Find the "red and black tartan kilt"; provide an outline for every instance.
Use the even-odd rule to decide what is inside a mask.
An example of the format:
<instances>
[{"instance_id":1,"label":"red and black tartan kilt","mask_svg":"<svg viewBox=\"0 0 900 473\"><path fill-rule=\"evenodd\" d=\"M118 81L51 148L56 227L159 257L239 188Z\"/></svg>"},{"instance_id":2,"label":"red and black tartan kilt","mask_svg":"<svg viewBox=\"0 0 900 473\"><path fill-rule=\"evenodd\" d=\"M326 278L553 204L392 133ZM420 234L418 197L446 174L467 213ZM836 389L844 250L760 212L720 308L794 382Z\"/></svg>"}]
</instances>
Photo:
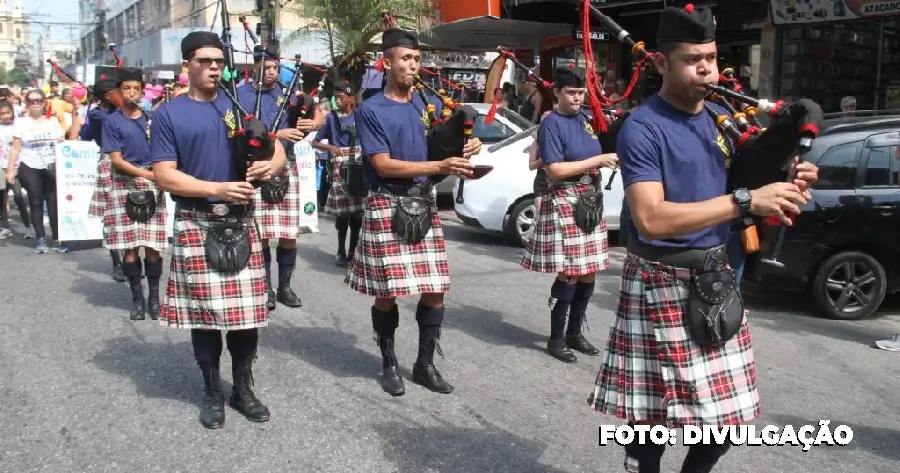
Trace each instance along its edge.
<instances>
[{"instance_id":1,"label":"red and black tartan kilt","mask_svg":"<svg viewBox=\"0 0 900 473\"><path fill-rule=\"evenodd\" d=\"M397 198L390 194L370 192L363 215L362 227L354 257L349 263L345 283L352 289L362 294L383 298L397 297L427 293L448 293L450 288L449 270L443 230L437 209L434 192L429 194L432 214L432 228L423 240L414 244L401 243L392 228L392 218Z\"/></svg>"},{"instance_id":2,"label":"red and black tartan kilt","mask_svg":"<svg viewBox=\"0 0 900 473\"><path fill-rule=\"evenodd\" d=\"M113 188L109 195L109 205L104 216L105 239L103 244L107 249L120 251L133 249L141 247L151 248L161 252L165 251L168 243L166 199L153 182L145 178L129 176L115 171L113 177ZM133 221L127 214L126 209L127 194L132 191L148 191L154 191L157 195L157 204L155 213L148 222L142 223Z\"/></svg>"},{"instance_id":3,"label":"red and black tartan kilt","mask_svg":"<svg viewBox=\"0 0 900 473\"><path fill-rule=\"evenodd\" d=\"M299 174L296 161L287 159L284 169L284 173L289 176L288 190L283 201L277 204L269 204L262 200L261 191L257 191L254 197L255 207L254 214L261 234L261 238L265 240L274 239L296 239L300 233L300 219L301 211Z\"/></svg>"},{"instance_id":4,"label":"red and black tartan kilt","mask_svg":"<svg viewBox=\"0 0 900 473\"><path fill-rule=\"evenodd\" d=\"M247 266L238 273L222 273L208 268L204 245L207 231L211 223L228 221L228 217L220 217L204 212L178 210L175 215L169 278L166 289L166 296L160 315L160 325L184 329L239 330L263 327L268 324L268 311L266 307L267 291L260 236L250 217L249 236L252 252Z\"/></svg>"},{"instance_id":5,"label":"red and black tartan kilt","mask_svg":"<svg viewBox=\"0 0 900 473\"><path fill-rule=\"evenodd\" d=\"M701 271L667 266L629 254L624 264L616 319L609 333L605 355L597 376L594 390L588 401L595 410L629 421L666 422L670 428L692 425L732 425L750 422L761 414L754 359L746 316L739 332L725 344L710 348L701 348L688 335L684 316L689 296L688 279Z\"/></svg>"},{"instance_id":6,"label":"red and black tartan kilt","mask_svg":"<svg viewBox=\"0 0 900 473\"><path fill-rule=\"evenodd\" d=\"M526 246L521 266L526 269L542 273L565 273L571 276L590 275L609 268L608 240L606 220L602 218L599 226L591 232L584 232L575 223L575 204L582 193L596 191L599 184L599 170L594 170L591 174L595 184L583 184L579 182L570 182L550 181L544 192L532 235Z\"/></svg>"},{"instance_id":7,"label":"red and black tartan kilt","mask_svg":"<svg viewBox=\"0 0 900 473\"><path fill-rule=\"evenodd\" d=\"M96 175L95 186L88 212L89 217L103 218L109 204L108 200L113 185L111 172L112 168L110 159L108 154L102 153L99 158Z\"/></svg>"},{"instance_id":8,"label":"red and black tartan kilt","mask_svg":"<svg viewBox=\"0 0 900 473\"><path fill-rule=\"evenodd\" d=\"M338 157L331 156L332 170L332 182L323 211L328 214L335 216L347 216L362 213L365 208L365 197L358 198L351 197L347 192L344 186L342 177L340 172L341 166L348 158L344 156Z\"/></svg>"}]
</instances>

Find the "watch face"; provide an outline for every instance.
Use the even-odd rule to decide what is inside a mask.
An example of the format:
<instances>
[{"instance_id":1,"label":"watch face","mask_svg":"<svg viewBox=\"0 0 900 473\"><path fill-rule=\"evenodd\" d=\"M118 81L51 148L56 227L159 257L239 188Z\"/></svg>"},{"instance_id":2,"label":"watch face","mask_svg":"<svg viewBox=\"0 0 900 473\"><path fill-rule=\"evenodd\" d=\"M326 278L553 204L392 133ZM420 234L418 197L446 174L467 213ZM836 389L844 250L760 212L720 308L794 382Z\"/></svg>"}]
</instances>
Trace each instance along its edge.
<instances>
[{"instance_id":1,"label":"watch face","mask_svg":"<svg viewBox=\"0 0 900 473\"><path fill-rule=\"evenodd\" d=\"M734 195L736 199L740 201L745 202L750 199L750 195L748 191L744 189L741 189L736 191Z\"/></svg>"}]
</instances>

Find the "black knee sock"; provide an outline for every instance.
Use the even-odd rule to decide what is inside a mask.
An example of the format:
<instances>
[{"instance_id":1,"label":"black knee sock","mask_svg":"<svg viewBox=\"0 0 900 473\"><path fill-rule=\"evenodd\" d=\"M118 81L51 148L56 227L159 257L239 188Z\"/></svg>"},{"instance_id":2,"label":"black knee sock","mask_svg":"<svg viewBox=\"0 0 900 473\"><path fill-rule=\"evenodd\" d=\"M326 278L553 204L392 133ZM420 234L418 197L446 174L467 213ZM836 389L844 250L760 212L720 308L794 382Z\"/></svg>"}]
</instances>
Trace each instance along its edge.
<instances>
[{"instance_id":1,"label":"black knee sock","mask_svg":"<svg viewBox=\"0 0 900 473\"><path fill-rule=\"evenodd\" d=\"M394 348L394 338L395 332L399 324L399 308L395 305L390 311L382 311L373 306L371 310L372 325L375 332L377 342L383 358L383 368L387 368L393 365L395 361Z\"/></svg>"},{"instance_id":2,"label":"black knee sock","mask_svg":"<svg viewBox=\"0 0 900 473\"><path fill-rule=\"evenodd\" d=\"M336 218L335 227L338 233L338 254L342 256L347 256L346 246L347 234L348 231L350 218L346 216L340 216Z\"/></svg>"},{"instance_id":3,"label":"black knee sock","mask_svg":"<svg viewBox=\"0 0 900 473\"><path fill-rule=\"evenodd\" d=\"M635 443L625 446L626 456L638 461L638 473L660 473L661 469L661 459L665 450L666 446L664 445L647 444L641 445Z\"/></svg>"},{"instance_id":4,"label":"black knee sock","mask_svg":"<svg viewBox=\"0 0 900 473\"><path fill-rule=\"evenodd\" d=\"M349 251L349 255L351 258L354 254L358 241L361 229L362 223L362 216L356 215L352 217L351 216L349 221L350 229Z\"/></svg>"},{"instance_id":5,"label":"black knee sock","mask_svg":"<svg viewBox=\"0 0 900 473\"><path fill-rule=\"evenodd\" d=\"M575 285L575 289L570 307L570 312L567 330L565 331L570 335L576 335L581 333L582 327L585 320L587 308L591 297L594 291L595 283L591 282L588 283L580 282Z\"/></svg>"},{"instance_id":6,"label":"black knee sock","mask_svg":"<svg viewBox=\"0 0 900 473\"><path fill-rule=\"evenodd\" d=\"M710 473L719 460L730 448L730 444L727 443L722 445L705 445L699 444L690 446L682 466L681 473Z\"/></svg>"},{"instance_id":7,"label":"black knee sock","mask_svg":"<svg viewBox=\"0 0 900 473\"><path fill-rule=\"evenodd\" d=\"M114 267L121 266L122 264L122 256L121 252L114 250L109 250L110 256L113 263Z\"/></svg>"},{"instance_id":8,"label":"black knee sock","mask_svg":"<svg viewBox=\"0 0 900 473\"><path fill-rule=\"evenodd\" d=\"M565 330L566 319L575 291L575 285L567 283L556 278L551 288L548 304L551 311L551 337L562 337Z\"/></svg>"},{"instance_id":9,"label":"black knee sock","mask_svg":"<svg viewBox=\"0 0 900 473\"><path fill-rule=\"evenodd\" d=\"M419 351L416 363L420 366L427 366L433 364L433 356L439 340L441 332L441 327L444 317L444 307L429 307L420 302L417 304L416 318L419 328Z\"/></svg>"},{"instance_id":10,"label":"black knee sock","mask_svg":"<svg viewBox=\"0 0 900 473\"><path fill-rule=\"evenodd\" d=\"M258 330L257 328L242 330L231 330L226 333L226 342L228 350L231 355L233 365L238 366L252 362L256 354L258 345Z\"/></svg>"},{"instance_id":11,"label":"black knee sock","mask_svg":"<svg viewBox=\"0 0 900 473\"><path fill-rule=\"evenodd\" d=\"M142 275L142 267L140 258L135 260L135 261L123 263L123 271L128 280L130 286L133 292L140 291Z\"/></svg>"},{"instance_id":12,"label":"black knee sock","mask_svg":"<svg viewBox=\"0 0 900 473\"><path fill-rule=\"evenodd\" d=\"M223 345L221 332L217 330L213 330L191 329L191 337L195 359L200 369L213 369L218 370L220 365L220 361Z\"/></svg>"},{"instance_id":13,"label":"black knee sock","mask_svg":"<svg viewBox=\"0 0 900 473\"><path fill-rule=\"evenodd\" d=\"M297 256L297 249L295 248L288 249L277 247L276 250L276 258L279 270L278 289L288 288L290 285L293 272L295 267Z\"/></svg>"},{"instance_id":14,"label":"black knee sock","mask_svg":"<svg viewBox=\"0 0 900 473\"><path fill-rule=\"evenodd\" d=\"M147 278L150 294L158 294L159 290L160 281L163 269L163 261L160 259L154 261L145 259L144 260L144 271Z\"/></svg>"},{"instance_id":15,"label":"black knee sock","mask_svg":"<svg viewBox=\"0 0 900 473\"><path fill-rule=\"evenodd\" d=\"M267 284L269 290L273 287L271 275L271 264L272 260L271 249L267 244L263 248L263 254L265 270L265 275Z\"/></svg>"}]
</instances>

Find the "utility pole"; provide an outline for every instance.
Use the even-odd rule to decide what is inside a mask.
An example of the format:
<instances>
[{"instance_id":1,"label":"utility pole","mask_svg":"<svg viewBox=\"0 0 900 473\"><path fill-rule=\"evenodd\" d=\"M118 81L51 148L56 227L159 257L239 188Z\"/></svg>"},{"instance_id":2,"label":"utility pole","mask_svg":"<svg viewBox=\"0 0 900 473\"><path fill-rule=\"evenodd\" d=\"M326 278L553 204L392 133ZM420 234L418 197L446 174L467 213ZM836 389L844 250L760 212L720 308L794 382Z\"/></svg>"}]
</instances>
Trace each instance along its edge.
<instances>
[{"instance_id":1,"label":"utility pole","mask_svg":"<svg viewBox=\"0 0 900 473\"><path fill-rule=\"evenodd\" d=\"M106 10L104 9L99 11L98 16L98 21L99 25L98 30L98 43L100 44L95 45L95 53L99 47L99 49L101 56L100 64L106 65L107 57L107 50L105 30L106 18Z\"/></svg>"}]
</instances>

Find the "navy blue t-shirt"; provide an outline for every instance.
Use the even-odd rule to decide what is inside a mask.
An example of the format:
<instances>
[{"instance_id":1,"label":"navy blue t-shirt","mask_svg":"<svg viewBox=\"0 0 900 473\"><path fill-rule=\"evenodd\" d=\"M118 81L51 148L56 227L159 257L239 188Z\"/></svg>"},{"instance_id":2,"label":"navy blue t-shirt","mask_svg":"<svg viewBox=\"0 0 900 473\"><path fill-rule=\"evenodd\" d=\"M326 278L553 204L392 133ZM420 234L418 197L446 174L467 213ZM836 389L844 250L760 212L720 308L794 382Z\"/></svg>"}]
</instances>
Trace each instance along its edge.
<instances>
[{"instance_id":1,"label":"navy blue t-shirt","mask_svg":"<svg viewBox=\"0 0 900 473\"><path fill-rule=\"evenodd\" d=\"M87 112L88 125L91 131L91 134L95 142L102 148L102 136L103 122L110 113L100 108L93 108Z\"/></svg>"},{"instance_id":2,"label":"navy blue t-shirt","mask_svg":"<svg viewBox=\"0 0 900 473\"><path fill-rule=\"evenodd\" d=\"M133 119L126 116L119 110L106 117L103 124L102 139L103 145L100 150L105 153L120 152L124 160L136 166L141 167L147 166L150 153L148 138L148 117L142 113L140 117Z\"/></svg>"},{"instance_id":3,"label":"navy blue t-shirt","mask_svg":"<svg viewBox=\"0 0 900 473\"><path fill-rule=\"evenodd\" d=\"M596 134L587 118L580 112L573 115L564 115L554 110L542 120L538 133L538 145L543 163L548 164L566 161L580 161L602 154L602 149Z\"/></svg>"},{"instance_id":4,"label":"navy blue t-shirt","mask_svg":"<svg viewBox=\"0 0 900 473\"><path fill-rule=\"evenodd\" d=\"M428 153L427 138L428 116L424 102L418 94L414 94L410 102L399 102L389 99L381 92L362 103L355 113L358 140L364 156L363 165L366 183L372 188L384 183L410 183L410 179L381 178L369 160L369 156L381 153L388 153L392 159L414 162L427 162ZM442 108L440 102L432 98L428 98L436 108L436 115L440 116ZM427 182L427 175L413 179L418 182Z\"/></svg>"},{"instance_id":5,"label":"navy blue t-shirt","mask_svg":"<svg viewBox=\"0 0 900 473\"><path fill-rule=\"evenodd\" d=\"M212 182L236 182L245 180L245 176L239 176L233 161L233 142L230 138L236 129L236 118L232 108L232 104L224 94L219 93L213 101L209 102L196 101L184 94L164 104L156 111L151 124L150 155L149 163L169 161L177 161L177 169L197 179ZM180 197L174 194L172 199L178 201ZM219 199L208 199L215 202Z\"/></svg>"},{"instance_id":6,"label":"navy blue t-shirt","mask_svg":"<svg viewBox=\"0 0 900 473\"><path fill-rule=\"evenodd\" d=\"M355 113L339 118L335 112L329 112L326 116L326 120L323 126L318 131L315 138L318 141L327 140L330 145L338 147L349 147L351 139L350 133L343 131L343 127L350 127L355 125ZM359 146L359 141L357 137L355 146Z\"/></svg>"},{"instance_id":7,"label":"navy blue t-shirt","mask_svg":"<svg viewBox=\"0 0 900 473\"><path fill-rule=\"evenodd\" d=\"M617 138L617 151L624 188L639 182L661 182L664 186L666 202L691 203L705 201L727 194L727 167L731 152L731 146L707 112L703 111L695 115L679 110L655 94L645 101L643 105L634 110L622 127ZM664 240L649 241L639 236L635 225L629 221L629 232L643 242L658 246L694 248L707 248L723 244L727 241L731 223L727 222L695 233ZM728 112L713 104L709 104L720 114Z\"/></svg>"}]
</instances>

